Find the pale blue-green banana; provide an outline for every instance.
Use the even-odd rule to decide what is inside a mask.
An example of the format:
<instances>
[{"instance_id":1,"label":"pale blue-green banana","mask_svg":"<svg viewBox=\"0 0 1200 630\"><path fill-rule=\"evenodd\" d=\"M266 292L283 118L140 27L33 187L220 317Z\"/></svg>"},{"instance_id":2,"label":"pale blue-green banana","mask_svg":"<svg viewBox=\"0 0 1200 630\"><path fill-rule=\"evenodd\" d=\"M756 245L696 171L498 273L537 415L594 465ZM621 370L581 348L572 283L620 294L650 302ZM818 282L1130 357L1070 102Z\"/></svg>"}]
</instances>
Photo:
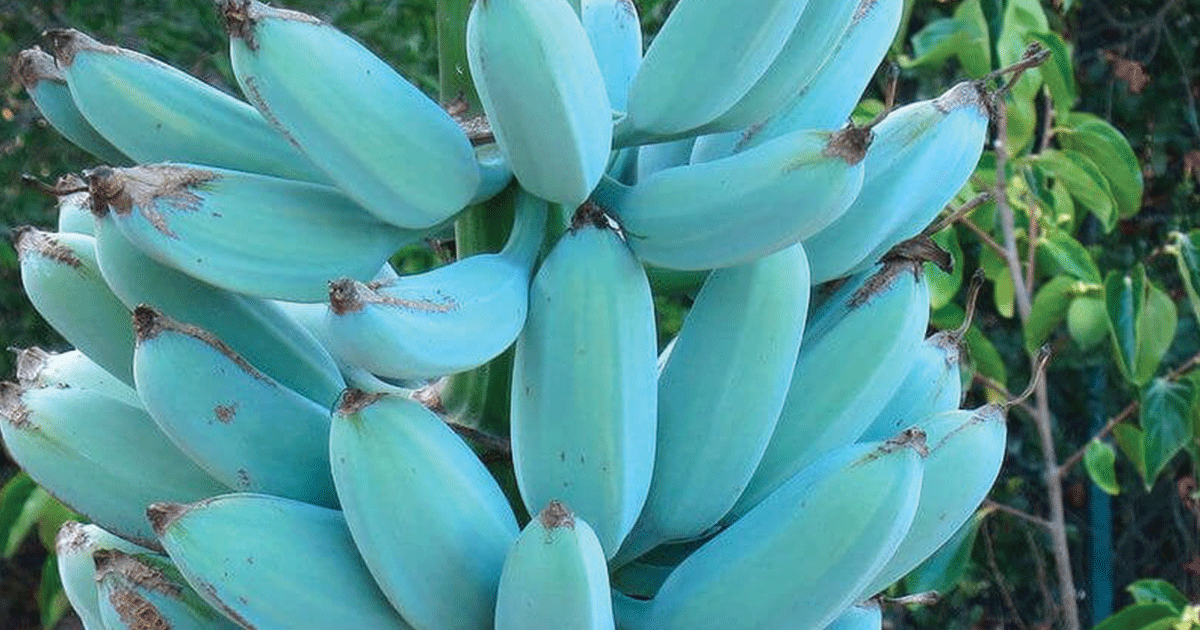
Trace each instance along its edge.
<instances>
[{"instance_id":1,"label":"pale blue-green banana","mask_svg":"<svg viewBox=\"0 0 1200 630\"><path fill-rule=\"evenodd\" d=\"M116 166L125 166L133 163L130 159L101 135L80 112L73 100L64 75L52 56L39 47L35 46L19 53L12 70L46 121L68 140L100 160Z\"/></svg>"},{"instance_id":2,"label":"pale blue-green banana","mask_svg":"<svg viewBox=\"0 0 1200 630\"><path fill-rule=\"evenodd\" d=\"M696 538L718 523L742 493L770 439L784 403L801 344L809 298L808 265L802 246L796 245L742 266L715 270L707 278L687 316L658 377L658 421L654 471L647 502L614 564L624 558L631 559L664 542Z\"/></svg>"},{"instance_id":3,"label":"pale blue-green banana","mask_svg":"<svg viewBox=\"0 0 1200 630\"><path fill-rule=\"evenodd\" d=\"M683 0L675 6L651 43L630 88L627 115L618 122L615 134L618 146L656 141L701 127L728 111L757 83L784 47L807 4L807 0Z\"/></svg>"},{"instance_id":4,"label":"pale blue-green banana","mask_svg":"<svg viewBox=\"0 0 1200 630\"><path fill-rule=\"evenodd\" d=\"M21 386L40 388L73 388L97 393L134 407L141 406L141 401L135 389L116 378L77 349L58 353L50 353L36 346L18 351L16 359L16 376Z\"/></svg>"},{"instance_id":5,"label":"pale blue-green banana","mask_svg":"<svg viewBox=\"0 0 1200 630\"><path fill-rule=\"evenodd\" d=\"M352 538L376 582L396 609L416 630L477 630L491 627L495 612L496 592L504 560L519 532L514 514L502 490L473 452L441 419L417 402L400 395L347 389L333 416L329 447L333 476Z\"/></svg>"},{"instance_id":6,"label":"pale blue-green banana","mask_svg":"<svg viewBox=\"0 0 1200 630\"><path fill-rule=\"evenodd\" d=\"M129 553L143 553L151 550L125 540L93 524L85 524L74 520L64 522L56 535L54 552L56 557L57 569L64 593L86 630L108 630L101 617L97 588L96 571L93 553L103 550L117 550Z\"/></svg>"},{"instance_id":7,"label":"pale blue-green banana","mask_svg":"<svg viewBox=\"0 0 1200 630\"><path fill-rule=\"evenodd\" d=\"M26 294L36 310L58 333L106 371L128 385L133 385L132 369L133 335L129 311L107 286L97 264L94 238L85 234L44 232L31 228L18 230L15 243L21 267L21 280Z\"/></svg>"},{"instance_id":8,"label":"pale blue-green banana","mask_svg":"<svg viewBox=\"0 0 1200 630\"><path fill-rule=\"evenodd\" d=\"M134 371L139 396L159 427L185 454L225 485L236 490L268 493L329 507L338 506L328 461L329 409L293 391L261 371L209 331L174 320L144 304L133 311L137 344L134 357Z\"/></svg>"},{"instance_id":9,"label":"pale blue-green banana","mask_svg":"<svg viewBox=\"0 0 1200 630\"><path fill-rule=\"evenodd\" d=\"M215 480L183 455L162 433L142 408L131 406L91 390L59 387L24 388L8 382L0 385L0 433L13 460L53 496L102 527L126 539L154 549L158 544L142 513L147 505L156 501L191 501L228 491L227 487Z\"/></svg>"},{"instance_id":10,"label":"pale blue-green banana","mask_svg":"<svg viewBox=\"0 0 1200 630\"><path fill-rule=\"evenodd\" d=\"M473 79L497 142L508 157L515 177L525 189L540 197L573 209L586 199L607 168L611 146L612 114L604 77L578 14L563 0L480 0L473 5L468 19L466 36L467 56Z\"/></svg>"},{"instance_id":11,"label":"pale blue-green banana","mask_svg":"<svg viewBox=\"0 0 1200 630\"><path fill-rule=\"evenodd\" d=\"M755 630L763 628L821 628L839 615L896 549L913 519L922 485L924 447L922 434L915 431L886 442L854 444L834 450L775 489L769 497L687 557L666 580L651 602L647 627L656 630Z\"/></svg>"},{"instance_id":12,"label":"pale blue-green banana","mask_svg":"<svg viewBox=\"0 0 1200 630\"><path fill-rule=\"evenodd\" d=\"M694 144L700 140L695 137L689 136L682 139L658 143L642 145L638 147L635 183L644 180L654 173L664 169L688 164L693 151Z\"/></svg>"},{"instance_id":13,"label":"pale blue-green banana","mask_svg":"<svg viewBox=\"0 0 1200 630\"><path fill-rule=\"evenodd\" d=\"M928 319L929 294L920 262L899 259L854 276L818 306L808 322L783 410L761 461L747 487L727 518L736 518L767 497L778 486L831 449L854 442L902 382L910 364L913 351L923 337Z\"/></svg>"},{"instance_id":14,"label":"pale blue-green banana","mask_svg":"<svg viewBox=\"0 0 1200 630\"><path fill-rule=\"evenodd\" d=\"M186 581L166 556L150 553L128 553L120 550L107 549L95 551L94 562L100 612L106 630L237 630L240 626L208 605Z\"/></svg>"},{"instance_id":15,"label":"pale blue-green banana","mask_svg":"<svg viewBox=\"0 0 1200 630\"><path fill-rule=\"evenodd\" d=\"M481 181L480 169L467 135L446 111L357 41L311 15L264 5L256 0L219 0L217 4L230 34L230 53L233 70L244 93L266 118L349 196L384 221L406 228L427 228L443 222L467 205Z\"/></svg>"},{"instance_id":16,"label":"pale blue-green banana","mask_svg":"<svg viewBox=\"0 0 1200 630\"><path fill-rule=\"evenodd\" d=\"M223 290L160 263L143 253L126 238L110 214L96 219L96 250L100 270L112 291L130 309L146 303L173 319L208 330L253 365L280 383L326 408L330 408L345 385L337 366L325 347L276 303Z\"/></svg>"},{"instance_id":17,"label":"pale blue-green banana","mask_svg":"<svg viewBox=\"0 0 1200 630\"><path fill-rule=\"evenodd\" d=\"M345 278L330 283L329 309L321 325L330 350L342 361L356 364L380 376L407 379L433 378L474 368L496 357L513 343L525 322L531 273L545 236L548 212L546 202L523 191L517 192L514 226L504 247L499 253L477 254L424 273L366 284Z\"/></svg>"},{"instance_id":18,"label":"pale blue-green banana","mask_svg":"<svg viewBox=\"0 0 1200 630\"><path fill-rule=\"evenodd\" d=\"M368 281L400 246L423 239L424 232L394 227L369 214L335 188L249 173L182 164L156 164L123 169L97 168L87 172L97 215L111 213L122 232L133 244L156 260L215 286L248 295L296 301L323 301L328 293L328 281L344 276Z\"/></svg>"},{"instance_id":19,"label":"pale blue-green banana","mask_svg":"<svg viewBox=\"0 0 1200 630\"><path fill-rule=\"evenodd\" d=\"M373 580L354 545L341 512L271 495L241 493L216 496L192 504L154 503L145 512L166 551L185 578L209 604L244 628L276 629L323 628L354 628L358 630L413 630L390 605Z\"/></svg>"},{"instance_id":20,"label":"pale blue-green banana","mask_svg":"<svg viewBox=\"0 0 1200 630\"><path fill-rule=\"evenodd\" d=\"M108 141L138 163L179 161L316 182L327 182L326 177L298 151L250 105L178 69L137 52L101 43L76 30L51 30L46 35L50 48L65 76L74 102L87 121ZM128 161L109 165L120 166Z\"/></svg>"},{"instance_id":21,"label":"pale blue-green banana","mask_svg":"<svg viewBox=\"0 0 1200 630\"><path fill-rule=\"evenodd\" d=\"M633 0L583 0L580 4L580 19L592 47L602 74L614 115L625 112L629 89L642 59L642 31L637 7Z\"/></svg>"},{"instance_id":22,"label":"pale blue-green banana","mask_svg":"<svg viewBox=\"0 0 1200 630\"><path fill-rule=\"evenodd\" d=\"M652 298L645 274L608 216L589 203L576 212L571 228L549 252L531 285L529 314L515 348L511 396L511 433L514 469L528 512L537 513L552 500L561 500L594 529L608 558L614 555L639 514L648 492L654 461L657 389L655 380L656 344Z\"/></svg>"},{"instance_id":23,"label":"pale blue-green banana","mask_svg":"<svg viewBox=\"0 0 1200 630\"><path fill-rule=\"evenodd\" d=\"M561 502L553 501L528 523L505 558L498 588L494 630L540 630L550 623L558 630L614 630L612 598L604 552L595 533L585 521L576 517Z\"/></svg>"},{"instance_id":24,"label":"pale blue-green banana","mask_svg":"<svg viewBox=\"0 0 1200 630\"><path fill-rule=\"evenodd\" d=\"M863 180L862 158L870 141L870 131L851 128L837 132L800 131L726 158L661 170L627 187L605 177L593 199L618 218L636 255L645 262L666 268L692 270L717 268L747 263L813 235L840 216L857 196Z\"/></svg>"},{"instance_id":25,"label":"pale blue-green banana","mask_svg":"<svg viewBox=\"0 0 1200 630\"><path fill-rule=\"evenodd\" d=\"M57 190L70 190L77 191L59 195L56 205L57 217L57 231L61 233L65 232L94 235L95 229L90 196L86 190L87 185L82 179L74 175L66 175L59 178L55 186Z\"/></svg>"}]
</instances>

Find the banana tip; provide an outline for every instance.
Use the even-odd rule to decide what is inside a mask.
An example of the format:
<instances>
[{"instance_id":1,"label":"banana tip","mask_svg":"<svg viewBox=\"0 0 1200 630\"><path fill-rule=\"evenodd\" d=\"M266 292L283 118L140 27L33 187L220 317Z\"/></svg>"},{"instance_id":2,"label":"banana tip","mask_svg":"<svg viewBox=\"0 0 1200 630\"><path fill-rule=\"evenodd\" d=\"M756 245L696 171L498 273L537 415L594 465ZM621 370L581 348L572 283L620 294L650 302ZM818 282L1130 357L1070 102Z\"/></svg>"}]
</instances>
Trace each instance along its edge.
<instances>
[{"instance_id":1,"label":"banana tip","mask_svg":"<svg viewBox=\"0 0 1200 630\"><path fill-rule=\"evenodd\" d=\"M164 320L160 312L144 304L136 306L133 312L133 325L136 338L139 343L156 337L166 328Z\"/></svg>"},{"instance_id":2,"label":"banana tip","mask_svg":"<svg viewBox=\"0 0 1200 630\"><path fill-rule=\"evenodd\" d=\"M824 156L841 159L851 166L858 164L865 158L867 151L873 140L874 135L870 126L859 127L854 125L848 125L832 134L823 152Z\"/></svg>"},{"instance_id":3,"label":"banana tip","mask_svg":"<svg viewBox=\"0 0 1200 630\"><path fill-rule=\"evenodd\" d=\"M146 516L154 531L161 538L164 534L165 530L179 518L188 511L189 507L187 504L164 502L153 503L146 508Z\"/></svg>"},{"instance_id":4,"label":"banana tip","mask_svg":"<svg viewBox=\"0 0 1200 630\"><path fill-rule=\"evenodd\" d=\"M347 313L360 311L366 306L357 282L350 278L342 278L329 282L329 298L330 310L336 315L340 316Z\"/></svg>"},{"instance_id":5,"label":"banana tip","mask_svg":"<svg viewBox=\"0 0 1200 630\"><path fill-rule=\"evenodd\" d=\"M83 50L102 50L108 47L89 36L75 29L50 29L42 33L43 39L57 63L59 68L69 67L73 62L77 53Z\"/></svg>"},{"instance_id":6,"label":"banana tip","mask_svg":"<svg viewBox=\"0 0 1200 630\"><path fill-rule=\"evenodd\" d=\"M25 405L22 400L24 388L13 382L0 382L0 418L7 420L10 425L16 429L25 429L32 426L29 409Z\"/></svg>"},{"instance_id":7,"label":"banana tip","mask_svg":"<svg viewBox=\"0 0 1200 630\"><path fill-rule=\"evenodd\" d=\"M40 81L48 80L62 83L66 81L62 72L58 67L53 57L37 46L20 51L13 68L13 74L26 90L33 89Z\"/></svg>"},{"instance_id":8,"label":"banana tip","mask_svg":"<svg viewBox=\"0 0 1200 630\"><path fill-rule=\"evenodd\" d=\"M556 500L552 500L544 510L539 515L539 520L544 528L548 530L559 528L575 529L575 521L574 514L568 510L564 504Z\"/></svg>"},{"instance_id":9,"label":"banana tip","mask_svg":"<svg viewBox=\"0 0 1200 630\"><path fill-rule=\"evenodd\" d=\"M55 234L42 231L30 226L17 227L13 232L13 238L19 259L31 255L37 255L59 264L63 264L76 269L82 268L83 263L76 253L67 245L55 238Z\"/></svg>"},{"instance_id":10,"label":"banana tip","mask_svg":"<svg viewBox=\"0 0 1200 630\"><path fill-rule=\"evenodd\" d=\"M91 541L91 537L87 527L83 523L72 520L68 520L61 525L56 535L55 542L55 552L60 555L73 552L86 547Z\"/></svg>"},{"instance_id":11,"label":"banana tip","mask_svg":"<svg viewBox=\"0 0 1200 630\"><path fill-rule=\"evenodd\" d=\"M381 393L366 392L355 388L348 388L342 392L336 404L336 414L343 416L348 416L355 415L384 397L387 394Z\"/></svg>"}]
</instances>

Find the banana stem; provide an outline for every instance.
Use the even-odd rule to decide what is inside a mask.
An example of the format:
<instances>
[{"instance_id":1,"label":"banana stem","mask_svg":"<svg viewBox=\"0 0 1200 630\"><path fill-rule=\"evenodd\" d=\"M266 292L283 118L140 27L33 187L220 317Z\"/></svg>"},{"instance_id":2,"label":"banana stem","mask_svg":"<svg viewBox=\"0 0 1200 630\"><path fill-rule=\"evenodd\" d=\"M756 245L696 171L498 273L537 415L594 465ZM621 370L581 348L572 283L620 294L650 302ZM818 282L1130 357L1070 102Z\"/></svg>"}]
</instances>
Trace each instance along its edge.
<instances>
[{"instance_id":1,"label":"banana stem","mask_svg":"<svg viewBox=\"0 0 1200 630\"><path fill-rule=\"evenodd\" d=\"M464 118L480 112L479 99L470 73L466 52L466 26L473 0L436 0L437 43L439 66L439 96L443 104L459 101L465 105Z\"/></svg>"}]
</instances>

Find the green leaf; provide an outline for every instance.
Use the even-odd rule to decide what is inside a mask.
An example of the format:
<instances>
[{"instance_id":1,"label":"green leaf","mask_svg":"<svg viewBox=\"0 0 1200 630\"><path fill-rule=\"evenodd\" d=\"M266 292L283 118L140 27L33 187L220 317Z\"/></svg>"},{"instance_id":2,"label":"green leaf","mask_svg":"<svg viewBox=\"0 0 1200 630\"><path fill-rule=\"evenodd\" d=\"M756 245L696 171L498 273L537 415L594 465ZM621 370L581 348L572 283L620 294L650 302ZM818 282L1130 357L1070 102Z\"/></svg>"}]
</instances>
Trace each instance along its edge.
<instances>
[{"instance_id":1,"label":"green leaf","mask_svg":"<svg viewBox=\"0 0 1200 630\"><path fill-rule=\"evenodd\" d=\"M1119 494L1120 488L1115 472L1115 461L1116 453L1114 448L1109 444L1098 439L1092 439L1085 451L1084 462L1086 471L1093 482L1102 490L1108 494L1114 496Z\"/></svg>"},{"instance_id":2,"label":"green leaf","mask_svg":"<svg viewBox=\"0 0 1200 630\"><path fill-rule=\"evenodd\" d=\"M1014 314L1015 296L1015 289L1014 282L1010 274L1006 272L998 275L994 280L993 296L996 308L999 314L1006 318L1012 318Z\"/></svg>"},{"instance_id":3,"label":"green leaf","mask_svg":"<svg viewBox=\"0 0 1200 630\"><path fill-rule=\"evenodd\" d=\"M992 70L991 45L987 19L982 7L980 0L967 0L960 3L953 15L964 27L964 46L960 47L957 52L960 61L967 76L974 78L980 78Z\"/></svg>"},{"instance_id":4,"label":"green leaf","mask_svg":"<svg viewBox=\"0 0 1200 630\"><path fill-rule=\"evenodd\" d=\"M1118 367L1127 381L1134 382L1135 361L1138 353L1137 340L1137 323L1143 309L1146 279L1144 267L1138 265L1128 274L1110 272L1105 281L1105 298L1110 330L1114 344Z\"/></svg>"},{"instance_id":5,"label":"green leaf","mask_svg":"<svg viewBox=\"0 0 1200 630\"><path fill-rule=\"evenodd\" d=\"M1134 604L1124 608L1095 626L1092 630L1143 630L1150 624L1166 619L1175 620L1177 616L1168 605L1158 603L1153 604Z\"/></svg>"},{"instance_id":6,"label":"green leaf","mask_svg":"<svg viewBox=\"0 0 1200 630\"><path fill-rule=\"evenodd\" d=\"M935 552L903 578L904 591L914 593L936 591L943 596L959 583L969 564L980 524L989 512L981 509L974 516L961 526L955 534Z\"/></svg>"},{"instance_id":7,"label":"green leaf","mask_svg":"<svg viewBox=\"0 0 1200 630\"><path fill-rule=\"evenodd\" d=\"M70 607L59 577L56 556L52 553L47 558L42 568L37 598L41 626L42 630L50 630L54 629Z\"/></svg>"},{"instance_id":8,"label":"green leaf","mask_svg":"<svg viewBox=\"0 0 1200 630\"><path fill-rule=\"evenodd\" d=\"M1044 254L1063 272L1085 282L1098 284L1102 282L1102 276L1089 251L1068 233L1060 229L1047 227L1043 238L1038 241L1039 254Z\"/></svg>"},{"instance_id":9,"label":"green leaf","mask_svg":"<svg viewBox=\"0 0 1200 630\"><path fill-rule=\"evenodd\" d=\"M960 289L963 281L963 268L964 264L963 253L957 237L957 231L953 225L948 227L932 235L932 240L943 249L951 254L953 265L953 273L948 274L932 263L925 263L925 275L930 292L931 304L931 309L936 310L952 301Z\"/></svg>"},{"instance_id":10,"label":"green leaf","mask_svg":"<svg viewBox=\"0 0 1200 630\"><path fill-rule=\"evenodd\" d=\"M0 551L6 559L11 556L10 548L14 550L26 536L32 525L32 521L23 521L22 517L25 507L31 496L37 489L36 483L24 472L18 472L6 482L0 490Z\"/></svg>"},{"instance_id":11,"label":"green leaf","mask_svg":"<svg viewBox=\"0 0 1200 630\"><path fill-rule=\"evenodd\" d=\"M1040 287L1035 294L1031 307L1030 315L1024 326L1025 349L1033 355L1066 318L1076 280L1070 276L1060 275L1053 278Z\"/></svg>"},{"instance_id":12,"label":"green leaf","mask_svg":"<svg viewBox=\"0 0 1200 630\"><path fill-rule=\"evenodd\" d=\"M1050 92L1057 115L1062 116L1068 114L1078 98L1078 90L1073 72L1073 65L1070 47L1064 39L1052 30L1044 32L1030 32L1029 37L1043 44L1050 52L1051 56L1040 68L1045 83Z\"/></svg>"},{"instance_id":13,"label":"green leaf","mask_svg":"<svg viewBox=\"0 0 1200 630\"><path fill-rule=\"evenodd\" d=\"M1141 392L1141 422L1144 433L1145 464L1147 473L1147 484L1151 486L1171 460L1192 437L1191 415L1193 398L1195 391L1193 383L1186 380L1172 383L1159 377Z\"/></svg>"},{"instance_id":14,"label":"green leaf","mask_svg":"<svg viewBox=\"0 0 1200 630\"><path fill-rule=\"evenodd\" d=\"M1144 435L1141 429L1128 423L1119 423L1113 429L1113 435L1119 449L1129 460L1145 483L1147 475L1144 454Z\"/></svg>"},{"instance_id":15,"label":"green leaf","mask_svg":"<svg viewBox=\"0 0 1200 630\"><path fill-rule=\"evenodd\" d=\"M1057 141L1063 148L1077 151L1091 158L1095 163L1104 165L1103 174L1110 182L1120 216L1126 218L1134 215L1141 209L1144 186L1141 167L1135 153L1124 135L1104 119L1082 112L1072 112L1059 120L1064 125L1055 131Z\"/></svg>"},{"instance_id":16,"label":"green leaf","mask_svg":"<svg viewBox=\"0 0 1200 630\"><path fill-rule=\"evenodd\" d=\"M951 18L942 18L929 22L910 39L914 57L909 61L903 64L907 67L938 64L955 55L960 47L964 46L968 33L968 26L957 19Z\"/></svg>"},{"instance_id":17,"label":"green leaf","mask_svg":"<svg viewBox=\"0 0 1200 630\"><path fill-rule=\"evenodd\" d=\"M1006 5L1001 28L996 47L998 65L1009 66L1020 60L1028 44L1033 40L1031 33L1042 33L1050 31L1045 13L1038 0L1009 0ZM1034 102L1042 86L1042 75L1039 69L1033 68L1022 74L1011 90L1008 111L1008 148L1012 155L1018 155L1031 143L1036 130L1037 112Z\"/></svg>"},{"instance_id":18,"label":"green leaf","mask_svg":"<svg viewBox=\"0 0 1200 630\"><path fill-rule=\"evenodd\" d=\"M973 325L965 337L967 345L970 364L976 372L989 378L999 383L1007 383L1007 369L1000 354L988 338ZM988 402L1000 403L1005 401L1004 395L990 388L985 388L985 396Z\"/></svg>"},{"instance_id":19,"label":"green leaf","mask_svg":"<svg viewBox=\"0 0 1200 630\"><path fill-rule=\"evenodd\" d=\"M1158 579L1142 579L1126 587L1126 589L1138 604L1149 604L1156 603L1169 605L1176 615L1182 614L1184 608L1188 606L1189 600L1173 585L1166 581Z\"/></svg>"},{"instance_id":20,"label":"green leaf","mask_svg":"<svg viewBox=\"0 0 1200 630\"><path fill-rule=\"evenodd\" d=\"M1189 233L1175 232L1170 233L1170 243L1168 249L1176 259L1182 280L1192 308L1193 315L1200 322L1200 228Z\"/></svg>"},{"instance_id":21,"label":"green leaf","mask_svg":"<svg viewBox=\"0 0 1200 630\"><path fill-rule=\"evenodd\" d=\"M1174 303L1166 293L1151 282L1146 282L1147 291L1142 312L1137 323L1137 335L1138 349L1134 371L1135 383L1141 385L1149 381L1156 373L1163 358L1173 342L1178 323L1178 314Z\"/></svg>"},{"instance_id":22,"label":"green leaf","mask_svg":"<svg viewBox=\"0 0 1200 630\"><path fill-rule=\"evenodd\" d=\"M1081 152L1070 150L1062 151L1048 150L1036 155L1037 162L1057 179L1066 185L1072 197L1081 205L1097 217L1105 227L1106 232L1111 231L1119 218L1113 194L1108 180L1093 160Z\"/></svg>"}]
</instances>

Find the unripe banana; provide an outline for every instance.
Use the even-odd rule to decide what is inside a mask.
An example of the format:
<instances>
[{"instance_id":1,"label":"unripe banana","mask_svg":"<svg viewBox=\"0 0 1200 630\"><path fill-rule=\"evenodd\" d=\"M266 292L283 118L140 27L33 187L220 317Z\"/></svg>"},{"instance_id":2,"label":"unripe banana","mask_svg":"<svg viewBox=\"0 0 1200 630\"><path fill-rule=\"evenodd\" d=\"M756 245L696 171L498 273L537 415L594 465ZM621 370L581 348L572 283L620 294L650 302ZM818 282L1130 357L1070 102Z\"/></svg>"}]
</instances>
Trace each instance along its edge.
<instances>
[{"instance_id":1,"label":"unripe banana","mask_svg":"<svg viewBox=\"0 0 1200 630\"><path fill-rule=\"evenodd\" d=\"M499 486L467 445L435 415L420 404L402 396L347 389L334 413L329 446L334 479L353 541L384 594L416 630L478 630L491 627L495 614L496 590L504 560L519 531L513 512Z\"/></svg>"},{"instance_id":2,"label":"unripe banana","mask_svg":"<svg viewBox=\"0 0 1200 630\"><path fill-rule=\"evenodd\" d=\"M666 142L642 145L638 147L637 165L635 182L644 180L652 174L664 169L688 164L694 145L699 140L695 137L690 136L682 139Z\"/></svg>"},{"instance_id":3,"label":"unripe banana","mask_svg":"<svg viewBox=\"0 0 1200 630\"><path fill-rule=\"evenodd\" d=\"M44 232L31 228L23 228L17 232L15 245L20 261L22 283L26 294L39 314L69 342L108 372L128 385L133 385L132 367L133 333L129 321L129 311L117 298L105 283L97 263L93 237L81 234Z\"/></svg>"},{"instance_id":4,"label":"unripe banana","mask_svg":"<svg viewBox=\"0 0 1200 630\"><path fill-rule=\"evenodd\" d=\"M802 246L795 245L747 265L716 270L710 274L687 315L658 379L658 418L655 463L650 492L639 519L622 548L620 556L630 559L663 542L695 538L719 522L743 491L765 450L783 406L801 342L809 300L808 265Z\"/></svg>"},{"instance_id":5,"label":"unripe banana","mask_svg":"<svg viewBox=\"0 0 1200 630\"><path fill-rule=\"evenodd\" d=\"M756 630L762 628L821 628L839 615L891 555L911 524L922 484L923 436L917 431L884 443L856 444L837 449L780 485L768 498L693 553L672 572L652 601L647 627L656 630Z\"/></svg>"},{"instance_id":6,"label":"unripe banana","mask_svg":"<svg viewBox=\"0 0 1200 630\"><path fill-rule=\"evenodd\" d=\"M281 136L251 106L167 64L137 52L101 43L76 30L53 30L46 33L50 48L65 76L74 102L89 123L121 152L140 163L179 161L308 181L325 182L327 178ZM127 161L117 161L111 165L121 166Z\"/></svg>"},{"instance_id":7,"label":"unripe banana","mask_svg":"<svg viewBox=\"0 0 1200 630\"><path fill-rule=\"evenodd\" d=\"M65 521L56 535L55 546L56 565L63 591L86 630L107 630L101 617L100 604L97 591L96 570L93 553L103 550L118 550L128 553L142 553L150 550L125 540L93 524L86 524L75 521Z\"/></svg>"},{"instance_id":8,"label":"unripe banana","mask_svg":"<svg viewBox=\"0 0 1200 630\"><path fill-rule=\"evenodd\" d=\"M637 7L633 0L582 0L580 8L580 19L594 52L605 83L610 104L614 114L625 112L629 89L642 59L642 32Z\"/></svg>"},{"instance_id":9,"label":"unripe banana","mask_svg":"<svg viewBox=\"0 0 1200 630\"><path fill-rule=\"evenodd\" d=\"M117 379L85 355L77 350L53 354L36 347L18 351L16 362L16 376L21 386L28 388L71 388L90 391L116 400L130 406L141 407L141 401L135 389Z\"/></svg>"},{"instance_id":10,"label":"unripe banana","mask_svg":"<svg viewBox=\"0 0 1200 630\"><path fill-rule=\"evenodd\" d=\"M403 245L422 239L425 233L394 227L373 217L335 189L325 186L247 173L179 164L160 164L121 169L97 168L87 173L97 216L111 212L122 233L142 251L163 263L220 288L249 295L297 301L323 301L327 294L327 282L343 276L369 281L391 254Z\"/></svg>"},{"instance_id":11,"label":"unripe banana","mask_svg":"<svg viewBox=\"0 0 1200 630\"><path fill-rule=\"evenodd\" d=\"M514 175L523 187L539 197L575 209L588 197L607 167L611 147L612 113L604 78L579 17L564 0L479 0L472 8L467 25L467 57L479 96L499 146L507 153Z\"/></svg>"},{"instance_id":12,"label":"unripe banana","mask_svg":"<svg viewBox=\"0 0 1200 630\"><path fill-rule=\"evenodd\" d=\"M168 558L157 554L145 553L128 553L118 550L100 550L95 553L95 573L101 614L106 630L237 630L240 626L211 608L184 579Z\"/></svg>"},{"instance_id":13,"label":"unripe banana","mask_svg":"<svg viewBox=\"0 0 1200 630\"><path fill-rule=\"evenodd\" d=\"M225 494L191 504L153 503L145 512L168 554L184 577L210 605L245 628L354 628L358 630L412 630L382 595L355 548L341 512L278 497L256 494Z\"/></svg>"},{"instance_id":14,"label":"unripe banana","mask_svg":"<svg viewBox=\"0 0 1200 630\"><path fill-rule=\"evenodd\" d=\"M494 630L538 630L550 625L559 630L614 630L612 599L604 552L596 535L586 522L577 518L561 503L553 500L538 516L530 521L516 541L504 562L498 589Z\"/></svg>"},{"instance_id":15,"label":"unripe banana","mask_svg":"<svg viewBox=\"0 0 1200 630\"><path fill-rule=\"evenodd\" d=\"M232 68L243 91L263 115L349 196L384 221L406 228L429 228L446 220L469 203L480 182L480 170L467 136L450 115L366 48L334 27L306 14L268 6L255 0L218 0L229 33Z\"/></svg>"},{"instance_id":16,"label":"unripe banana","mask_svg":"<svg viewBox=\"0 0 1200 630\"><path fill-rule=\"evenodd\" d=\"M516 477L527 508L533 514L553 500L561 500L594 528L608 558L614 555L639 514L648 492L654 460L657 388L655 381L656 343L652 300L645 273L606 215L588 203L576 213L571 228L551 250L532 283L528 319L516 344L511 395L511 438Z\"/></svg>"},{"instance_id":17,"label":"unripe banana","mask_svg":"<svg viewBox=\"0 0 1200 630\"><path fill-rule=\"evenodd\" d=\"M138 392L146 408L163 432L189 457L222 483L239 491L264 492L329 507L338 506L328 462L329 413L326 408L298 394L262 372L210 332L192 325L180 323L143 304L134 310L134 325L137 336L134 366Z\"/></svg>"},{"instance_id":18,"label":"unripe banana","mask_svg":"<svg viewBox=\"0 0 1200 630\"><path fill-rule=\"evenodd\" d=\"M71 142L104 162L119 166L132 164L131 160L99 133L80 112L73 100L63 72L57 65L53 57L35 45L19 52L13 71L42 115L54 128Z\"/></svg>"},{"instance_id":19,"label":"unripe banana","mask_svg":"<svg viewBox=\"0 0 1200 630\"><path fill-rule=\"evenodd\" d=\"M90 196L86 190L86 182L74 175L66 175L59 178L54 187L57 190L72 190L76 191L59 196L56 203L58 232L62 233L69 232L90 235L94 236L95 228Z\"/></svg>"}]
</instances>

